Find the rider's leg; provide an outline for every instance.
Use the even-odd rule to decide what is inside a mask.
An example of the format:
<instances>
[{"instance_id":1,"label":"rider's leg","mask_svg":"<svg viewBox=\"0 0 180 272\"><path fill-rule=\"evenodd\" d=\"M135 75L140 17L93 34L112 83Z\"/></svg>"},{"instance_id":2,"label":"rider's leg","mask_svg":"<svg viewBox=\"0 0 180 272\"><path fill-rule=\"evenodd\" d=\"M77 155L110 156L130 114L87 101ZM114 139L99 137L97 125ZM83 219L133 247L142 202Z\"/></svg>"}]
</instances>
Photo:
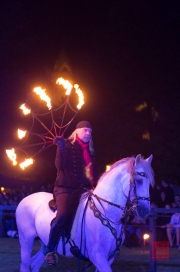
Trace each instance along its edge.
<instances>
[{"instance_id":1,"label":"rider's leg","mask_svg":"<svg viewBox=\"0 0 180 272\"><path fill-rule=\"evenodd\" d=\"M54 221L53 219L51 226L49 237L48 245L44 248L44 255L45 255L50 252L54 252L56 250L57 244L59 241L61 234L62 230L61 226L54 222Z\"/></svg>"},{"instance_id":2,"label":"rider's leg","mask_svg":"<svg viewBox=\"0 0 180 272\"><path fill-rule=\"evenodd\" d=\"M55 194L55 198L57 207L57 212L56 217L52 222L49 236L49 240L47 246L45 246L44 251L44 255L46 255L45 260L48 264L55 265L56 265L57 261L57 257L56 252L55 254L58 245L62 230L66 221L67 215L67 211L69 203L70 195L71 195L71 191L62 189L59 189L58 193Z\"/></svg>"},{"instance_id":3,"label":"rider's leg","mask_svg":"<svg viewBox=\"0 0 180 272\"><path fill-rule=\"evenodd\" d=\"M72 225L73 218L77 209L78 204L82 193L82 190L76 190L69 188L59 188L55 187L54 192L55 199L57 207L57 214L55 219L53 220L50 232L48 245L45 247L44 251L44 255L46 255L45 260L48 264L56 265L57 261L57 256L55 252L57 248L62 231L63 230L65 229L67 238L69 238Z\"/></svg>"},{"instance_id":4,"label":"rider's leg","mask_svg":"<svg viewBox=\"0 0 180 272\"><path fill-rule=\"evenodd\" d=\"M70 237L70 234L74 218L74 217L76 213L79 202L80 199L83 191L80 189L76 189L70 196L69 201L67 213L67 216L64 228L65 229L65 233L67 240L68 241Z\"/></svg>"}]
</instances>

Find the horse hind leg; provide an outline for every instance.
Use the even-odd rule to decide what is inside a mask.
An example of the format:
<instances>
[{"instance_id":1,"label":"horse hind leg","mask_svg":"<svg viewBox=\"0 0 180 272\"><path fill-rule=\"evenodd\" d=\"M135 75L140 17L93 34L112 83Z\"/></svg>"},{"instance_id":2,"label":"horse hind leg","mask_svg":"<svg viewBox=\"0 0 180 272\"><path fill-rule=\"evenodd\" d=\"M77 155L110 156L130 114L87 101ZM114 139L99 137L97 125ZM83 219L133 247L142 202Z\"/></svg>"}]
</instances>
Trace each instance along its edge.
<instances>
[{"instance_id":1,"label":"horse hind leg","mask_svg":"<svg viewBox=\"0 0 180 272\"><path fill-rule=\"evenodd\" d=\"M21 235L19 231L19 239L21 247L21 259L20 272L30 272L30 263L32 250L34 242L34 237L26 237L26 238Z\"/></svg>"},{"instance_id":2,"label":"horse hind leg","mask_svg":"<svg viewBox=\"0 0 180 272\"><path fill-rule=\"evenodd\" d=\"M31 271L34 272L39 272L40 268L44 261L44 253L43 255L44 243L43 245L42 241L40 241L41 245L41 246L38 252L33 256L32 255L31 262Z\"/></svg>"},{"instance_id":3,"label":"horse hind leg","mask_svg":"<svg viewBox=\"0 0 180 272\"><path fill-rule=\"evenodd\" d=\"M21 259L20 272L30 272L30 268L31 256L34 243L34 240L36 236L36 231L32 226L25 224L18 224L18 219L17 222L19 239L21 250ZM23 222L27 222L26 217Z\"/></svg>"}]
</instances>

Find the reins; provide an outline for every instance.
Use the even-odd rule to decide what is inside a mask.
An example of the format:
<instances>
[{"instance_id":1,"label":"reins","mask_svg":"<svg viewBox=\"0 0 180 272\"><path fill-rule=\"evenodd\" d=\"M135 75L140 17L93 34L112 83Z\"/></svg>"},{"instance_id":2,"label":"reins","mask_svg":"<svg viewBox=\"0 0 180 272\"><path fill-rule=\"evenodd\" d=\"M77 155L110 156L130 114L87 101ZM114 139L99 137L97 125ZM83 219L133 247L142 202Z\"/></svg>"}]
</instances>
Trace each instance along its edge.
<instances>
[{"instance_id":1,"label":"reins","mask_svg":"<svg viewBox=\"0 0 180 272\"><path fill-rule=\"evenodd\" d=\"M143 200L150 201L150 197L145 197L137 196L136 193L136 185L134 176L137 175L148 178L144 172L134 172L131 177L130 182L130 187L125 207L107 200L95 194L90 190L86 188L84 188L89 196L84 210L81 228L81 236L80 249L77 253L81 255L82 243L83 237L83 225L85 213L87 209L88 204L89 204L89 208L93 211L95 217L99 219L104 226L109 228L116 241L116 246L114 250L109 254L108 260L111 260L116 254L120 252L120 248L122 244L122 240L124 232L124 227L125 223L123 221L130 212L134 212L139 204L137 200ZM104 208L102 202L104 202L110 205L122 210L123 212L118 222L114 222L106 217ZM94 202L93 197L96 199L101 206L104 211L104 214L99 211ZM117 231L111 224L118 225L122 225L119 237L118 238ZM90 263L85 269L81 271L81 272L91 265ZM80 271L79 268L79 264L78 267L78 271ZM132 195L132 200L131 198ZM80 257L79 260L80 262Z\"/></svg>"},{"instance_id":2,"label":"reins","mask_svg":"<svg viewBox=\"0 0 180 272\"><path fill-rule=\"evenodd\" d=\"M91 191L88 191L89 194L95 197L98 201L101 200L104 202L108 203L108 204L116 207L120 209L125 210L126 208L126 206L122 206L109 201L108 201L105 199L98 196Z\"/></svg>"},{"instance_id":3,"label":"reins","mask_svg":"<svg viewBox=\"0 0 180 272\"><path fill-rule=\"evenodd\" d=\"M120 252L120 248L122 244L122 239L124 231L124 224L126 224L122 222L122 219L126 218L127 214L130 212L134 212L139 204L137 200L145 200L150 201L150 197L145 197L137 196L136 193L136 185L134 175L139 175L147 178L146 174L143 172L134 172L130 180L130 188L125 207L118 204L109 201L99 196L98 196L91 191L88 191L90 204L89 205L90 208L93 212L95 217L99 218L102 224L110 229L110 230L116 241L116 247L111 253L108 258L108 260L111 260L116 254ZM109 219L97 209L97 208L92 197L92 196L98 200L98 201L101 205L103 207L102 203L100 202L102 201L122 210L123 210L123 214L122 215L118 222L113 222ZM117 236L117 232L115 228L111 226L111 224L109 223L116 224L122 224L122 225L119 237ZM131 201L131 193L133 193L133 197ZM132 204L130 205L132 206L128 207L128 203Z\"/></svg>"}]
</instances>

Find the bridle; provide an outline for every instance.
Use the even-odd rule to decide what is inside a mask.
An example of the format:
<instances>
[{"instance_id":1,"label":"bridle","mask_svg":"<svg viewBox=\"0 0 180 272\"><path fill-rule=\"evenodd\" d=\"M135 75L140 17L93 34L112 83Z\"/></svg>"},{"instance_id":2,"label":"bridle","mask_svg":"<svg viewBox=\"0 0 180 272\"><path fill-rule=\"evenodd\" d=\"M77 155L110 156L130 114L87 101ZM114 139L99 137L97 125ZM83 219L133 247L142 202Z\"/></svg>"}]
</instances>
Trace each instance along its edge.
<instances>
[{"instance_id":1,"label":"bridle","mask_svg":"<svg viewBox=\"0 0 180 272\"><path fill-rule=\"evenodd\" d=\"M150 197L138 196L137 197L136 190L136 183L137 179L134 177L138 175L142 177L148 178L148 176L143 172L134 172L130 180L130 187L129 192L125 206L122 206L107 200L98 196L91 191L88 191L89 196L88 199L89 206L90 208L93 212L95 217L99 219L103 225L109 228L116 241L116 247L114 251L110 254L108 260L112 259L115 255L117 253L119 253L121 244L122 244L122 238L124 231L124 225L123 221L130 212L135 212L139 204L138 202L139 200L143 200L150 201ZM105 211L102 202L108 203L108 204L120 209L124 211L121 217L118 221L119 222L114 222L107 218L106 215L99 211L94 202L93 197L99 202L105 213ZM110 224L118 225L122 224L121 231L119 237L117 236L117 232L115 228ZM132 198L130 197L133 196Z\"/></svg>"},{"instance_id":2,"label":"bridle","mask_svg":"<svg viewBox=\"0 0 180 272\"><path fill-rule=\"evenodd\" d=\"M138 204L138 200L145 200L150 201L150 197L138 196L137 197L136 190L136 185L135 181L137 181L138 180L133 177L136 175L141 175L139 176L148 178L148 176L143 172L134 172L131 179L130 180L130 187L129 194L127 198L126 206L122 206L115 203L109 201L105 199L98 196L91 191L88 190L88 194L91 196L95 197L98 201L99 202L101 203L101 201L108 203L108 204L118 208L126 212L134 211L137 208ZM132 201L130 198L131 191L132 189L133 196ZM132 204L130 208L127 207L127 204L128 202ZM93 199L91 198L90 198L91 200Z\"/></svg>"}]
</instances>

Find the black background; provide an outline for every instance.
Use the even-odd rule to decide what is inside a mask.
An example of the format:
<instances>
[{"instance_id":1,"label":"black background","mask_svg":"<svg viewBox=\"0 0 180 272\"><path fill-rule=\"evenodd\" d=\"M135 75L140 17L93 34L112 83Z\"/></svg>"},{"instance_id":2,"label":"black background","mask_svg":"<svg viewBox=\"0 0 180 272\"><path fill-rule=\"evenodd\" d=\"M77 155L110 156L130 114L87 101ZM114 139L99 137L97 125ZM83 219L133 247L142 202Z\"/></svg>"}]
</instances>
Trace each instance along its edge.
<instances>
[{"instance_id":1,"label":"black background","mask_svg":"<svg viewBox=\"0 0 180 272\"><path fill-rule=\"evenodd\" d=\"M157 182L163 178L167 178L178 184L180 179L180 170L179 107L180 98L179 87L180 57L179 53L180 43L180 9L179 1L105 1L92 1L47 0L41 1L25 0L2 0L0 6L0 99L1 103L0 112L0 128L1 174L18 178L40 179L54 182L56 171L54 165L55 147L50 148L45 152L36 157L36 163L25 171L20 171L16 168L12 167L5 154L5 149L14 145L15 131L21 122L18 106L26 101L28 95L37 84L53 92L53 85L52 78L54 74L55 64L64 57L72 71L72 79L79 84L85 95L85 105L79 112L67 131L65 137L74 129L77 122L84 119L90 121L93 127L93 137L97 160L101 171L105 171L105 166L125 157L141 154L146 158L153 154L153 167L155 171L155 178ZM147 104L146 108L139 112L134 109L145 102ZM143 134L148 132L150 136L149 140L141 138Z\"/></svg>"}]
</instances>

